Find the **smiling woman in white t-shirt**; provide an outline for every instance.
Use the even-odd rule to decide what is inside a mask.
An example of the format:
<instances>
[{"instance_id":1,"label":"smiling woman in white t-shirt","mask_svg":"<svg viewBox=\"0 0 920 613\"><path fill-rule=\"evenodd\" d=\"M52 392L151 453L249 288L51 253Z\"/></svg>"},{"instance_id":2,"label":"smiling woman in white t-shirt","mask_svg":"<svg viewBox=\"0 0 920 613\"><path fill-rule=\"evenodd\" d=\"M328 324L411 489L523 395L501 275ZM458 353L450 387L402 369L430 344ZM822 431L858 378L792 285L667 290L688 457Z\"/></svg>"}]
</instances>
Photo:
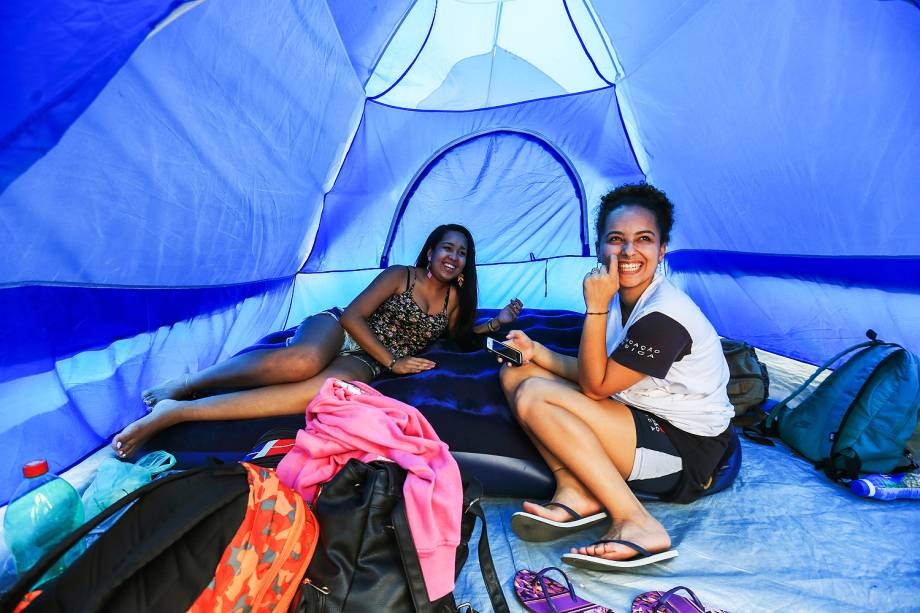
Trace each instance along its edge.
<instances>
[{"instance_id":1,"label":"smiling woman in white t-shirt","mask_svg":"<svg viewBox=\"0 0 920 613\"><path fill-rule=\"evenodd\" d=\"M557 484L554 498L546 505L524 502L524 511L514 514L511 527L523 540L550 540L609 519L611 525L601 540L562 556L567 563L603 570L648 564L676 556L666 529L640 504L630 487L683 503L697 498L708 486L730 440L729 421L734 413L725 391L729 373L716 331L692 300L656 271L665 254L673 221L673 206L664 193L648 184L623 185L603 197L597 218L598 264L583 280L586 315L577 359L556 353L514 330L507 337L522 352L525 366L501 369L501 383L518 420L554 473Z\"/></svg>"}]
</instances>

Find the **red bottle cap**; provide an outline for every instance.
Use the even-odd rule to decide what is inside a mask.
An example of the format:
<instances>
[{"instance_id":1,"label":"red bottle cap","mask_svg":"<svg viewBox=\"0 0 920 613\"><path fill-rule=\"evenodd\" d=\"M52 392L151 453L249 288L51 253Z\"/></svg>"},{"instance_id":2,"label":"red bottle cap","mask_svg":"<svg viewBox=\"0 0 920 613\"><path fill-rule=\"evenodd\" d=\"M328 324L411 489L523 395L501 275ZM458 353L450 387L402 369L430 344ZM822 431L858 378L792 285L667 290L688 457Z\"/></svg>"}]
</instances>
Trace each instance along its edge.
<instances>
[{"instance_id":1,"label":"red bottle cap","mask_svg":"<svg viewBox=\"0 0 920 613\"><path fill-rule=\"evenodd\" d=\"M48 472L48 464L46 460L43 459L39 460L35 460L27 463L23 466L22 471L25 478L32 478L40 476Z\"/></svg>"}]
</instances>

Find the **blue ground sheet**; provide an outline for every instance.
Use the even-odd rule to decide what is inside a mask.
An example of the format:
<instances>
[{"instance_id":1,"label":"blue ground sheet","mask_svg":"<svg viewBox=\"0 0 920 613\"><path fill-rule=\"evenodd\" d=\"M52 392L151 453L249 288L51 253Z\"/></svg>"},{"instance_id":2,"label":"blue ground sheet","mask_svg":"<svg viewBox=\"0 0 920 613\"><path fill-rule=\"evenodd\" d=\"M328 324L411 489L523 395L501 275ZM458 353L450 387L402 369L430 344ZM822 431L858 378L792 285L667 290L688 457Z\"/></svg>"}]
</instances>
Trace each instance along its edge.
<instances>
[{"instance_id":1,"label":"blue ground sheet","mask_svg":"<svg viewBox=\"0 0 920 613\"><path fill-rule=\"evenodd\" d=\"M560 556L572 547L590 542L604 534L600 526L548 543L527 543L517 538L510 530L510 516L521 507L519 500L493 498L484 502L492 553L511 611L524 611L513 595L512 579L516 570L559 566L568 573L580 595L619 612L629 611L634 596L649 590L664 591L680 584L692 588L707 607L736 612L811 611L918 611L920 596L920 502L911 500L881 501L859 498L844 487L830 482L807 462L783 446L765 447L743 439L743 460L740 473L731 488L687 505L650 502L648 508L670 532L679 557L626 572L604 573L574 568L561 563ZM491 611L479 572L474 550L457 583L458 602L469 601L479 611Z\"/></svg>"}]
</instances>

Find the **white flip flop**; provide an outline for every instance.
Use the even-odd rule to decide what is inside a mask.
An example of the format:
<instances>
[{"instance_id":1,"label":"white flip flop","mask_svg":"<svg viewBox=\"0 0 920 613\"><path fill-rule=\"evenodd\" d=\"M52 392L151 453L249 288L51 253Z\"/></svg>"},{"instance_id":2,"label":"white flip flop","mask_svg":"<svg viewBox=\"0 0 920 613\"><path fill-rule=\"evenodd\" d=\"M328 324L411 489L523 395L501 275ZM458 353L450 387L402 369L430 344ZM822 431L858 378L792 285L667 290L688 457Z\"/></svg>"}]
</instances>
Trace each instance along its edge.
<instances>
[{"instance_id":1,"label":"white flip flop","mask_svg":"<svg viewBox=\"0 0 920 613\"><path fill-rule=\"evenodd\" d=\"M625 560L612 560L600 557L574 553L563 554L561 558L563 562L577 567L599 571L612 571L633 568L661 562L678 556L678 552L675 548L656 553L652 553L632 542L618 539L605 539L591 544L596 545L608 543L622 544L636 551L638 555Z\"/></svg>"},{"instance_id":2,"label":"white flip flop","mask_svg":"<svg viewBox=\"0 0 920 613\"><path fill-rule=\"evenodd\" d=\"M541 506L550 507L558 507L566 511L573 519L566 521L557 521L549 519L530 513L522 511L513 514L511 520L511 527L514 533L524 541L541 542L557 539L569 534L594 526L608 519L608 514L602 511L588 516L582 516L566 505L554 501Z\"/></svg>"}]
</instances>

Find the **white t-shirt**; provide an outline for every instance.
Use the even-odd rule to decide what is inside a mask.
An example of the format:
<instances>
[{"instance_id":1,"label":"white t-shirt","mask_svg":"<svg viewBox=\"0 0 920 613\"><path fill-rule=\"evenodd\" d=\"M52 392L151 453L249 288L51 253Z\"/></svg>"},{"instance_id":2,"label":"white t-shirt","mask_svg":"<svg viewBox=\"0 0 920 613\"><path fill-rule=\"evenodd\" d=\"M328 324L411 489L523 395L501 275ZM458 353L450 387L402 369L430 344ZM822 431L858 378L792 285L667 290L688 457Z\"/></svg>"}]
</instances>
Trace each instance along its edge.
<instances>
[{"instance_id":1,"label":"white t-shirt","mask_svg":"<svg viewBox=\"0 0 920 613\"><path fill-rule=\"evenodd\" d=\"M611 397L616 400L656 415L689 433L704 436L716 436L726 430L735 412L728 399L726 388L729 378L729 369L723 354L720 340L712 325L694 302L662 275L657 274L636 304L625 325L623 325L618 294L611 300L607 325L607 351L613 361L649 376Z\"/></svg>"}]
</instances>

